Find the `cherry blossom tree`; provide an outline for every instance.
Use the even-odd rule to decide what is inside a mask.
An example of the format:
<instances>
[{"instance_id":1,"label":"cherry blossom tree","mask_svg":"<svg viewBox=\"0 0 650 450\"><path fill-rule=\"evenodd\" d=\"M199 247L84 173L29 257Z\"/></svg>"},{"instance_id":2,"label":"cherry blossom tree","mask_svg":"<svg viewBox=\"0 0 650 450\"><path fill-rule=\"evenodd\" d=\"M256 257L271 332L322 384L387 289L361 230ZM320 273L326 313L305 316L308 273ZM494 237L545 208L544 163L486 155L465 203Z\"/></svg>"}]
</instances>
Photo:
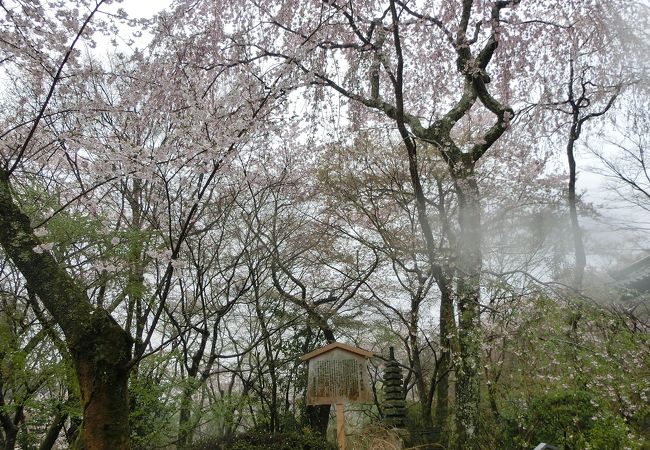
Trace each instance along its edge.
<instances>
[{"instance_id":1,"label":"cherry blossom tree","mask_svg":"<svg viewBox=\"0 0 650 450\"><path fill-rule=\"evenodd\" d=\"M557 50L553 53L554 61L562 65L560 71L555 67L541 69L543 85L540 104L535 113L535 120L542 122L538 128L550 132L562 130L566 137L564 141L558 140L556 145L564 145L568 170L568 184L567 197L574 252L574 265L572 286L579 292L582 288L585 269L587 262L583 235L579 222L577 184L577 152L580 139L586 129L591 126L609 112L622 91L639 81L640 70L631 68L636 58L632 51L610 52L609 48L619 48L627 45L625 25L621 23L620 11L597 2L591 4L577 5L557 16L540 31L545 34L554 33L556 40L561 40L556 44ZM630 9L627 14L637 11L639 7L634 1L626 5L618 5L621 10ZM558 83L547 83L551 78Z\"/></svg>"},{"instance_id":2,"label":"cherry blossom tree","mask_svg":"<svg viewBox=\"0 0 650 450\"><path fill-rule=\"evenodd\" d=\"M0 171L0 242L7 256L18 269L61 331L76 371L84 416L82 440L86 448L129 448L128 387L129 374L149 348L172 288L179 253L219 172L274 103L275 97L266 86L256 84L251 68L224 63L212 69L190 74L172 40L160 43L146 55L137 51L129 64L107 67L82 57L80 49L90 38L94 27L107 27L106 18L114 15L109 9L110 2L102 0L61 5L55 12L37 2L3 4L2 23L6 30L1 56L5 71L16 83L2 101L9 104L2 117L2 167ZM92 208L91 194L100 194L114 182L122 183L122 193L130 205L129 217L132 227L140 228L142 211L137 199L149 192L170 194L170 189L151 188L151 184L166 185L188 201L177 203L168 198L168 252L162 252L163 272L146 306L141 296L143 250L134 242L130 249L128 303L142 307L136 318L120 325L115 309L102 303L101 288L92 298L83 281L54 256L53 244L34 230L45 227L51 216L86 199ZM44 180L49 189L63 193L55 211L39 208L39 198L32 204L23 204L22 190L35 176ZM184 194L192 177L195 181L190 195ZM131 325L136 329L135 353ZM230 101L248 99L237 105ZM238 93L243 86L247 95Z\"/></svg>"},{"instance_id":3,"label":"cherry blossom tree","mask_svg":"<svg viewBox=\"0 0 650 450\"><path fill-rule=\"evenodd\" d=\"M56 140L52 141L42 129L47 119L63 112L50 110L50 106L57 91L75 68L78 41L89 32L89 23L105 2L101 1L90 5L80 4L82 10L59 10L59 20L51 20L42 5L37 3L23 8L20 4L4 5L3 25L9 29L3 50L3 63L11 65L4 70L26 73L38 94L32 99L17 99L11 115L3 117L3 163L0 173L1 233L0 241L4 250L61 328L77 372L86 419L84 426L85 440L89 448L125 448L128 444L127 388L128 370L132 344L129 335L104 311L93 306L86 293L54 258L48 247L34 232L34 225L17 203L11 180L30 170L28 162L39 164L38 157L51 152L58 147ZM68 27L74 31L71 39ZM19 121L15 122L15 111Z\"/></svg>"}]
</instances>

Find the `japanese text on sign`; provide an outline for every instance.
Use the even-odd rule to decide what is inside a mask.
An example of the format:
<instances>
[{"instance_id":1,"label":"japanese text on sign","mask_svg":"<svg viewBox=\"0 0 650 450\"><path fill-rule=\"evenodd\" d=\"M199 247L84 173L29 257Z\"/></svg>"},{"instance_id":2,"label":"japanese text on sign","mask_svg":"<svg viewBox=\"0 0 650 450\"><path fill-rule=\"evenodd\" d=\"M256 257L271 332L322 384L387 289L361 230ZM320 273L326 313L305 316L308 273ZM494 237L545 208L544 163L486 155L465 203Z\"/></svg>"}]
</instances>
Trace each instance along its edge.
<instances>
[{"instance_id":1,"label":"japanese text on sign","mask_svg":"<svg viewBox=\"0 0 650 450\"><path fill-rule=\"evenodd\" d=\"M365 364L356 359L334 359L330 360L322 360L310 361L308 387L308 404L320 404L350 402L364 402L371 398L364 379Z\"/></svg>"}]
</instances>

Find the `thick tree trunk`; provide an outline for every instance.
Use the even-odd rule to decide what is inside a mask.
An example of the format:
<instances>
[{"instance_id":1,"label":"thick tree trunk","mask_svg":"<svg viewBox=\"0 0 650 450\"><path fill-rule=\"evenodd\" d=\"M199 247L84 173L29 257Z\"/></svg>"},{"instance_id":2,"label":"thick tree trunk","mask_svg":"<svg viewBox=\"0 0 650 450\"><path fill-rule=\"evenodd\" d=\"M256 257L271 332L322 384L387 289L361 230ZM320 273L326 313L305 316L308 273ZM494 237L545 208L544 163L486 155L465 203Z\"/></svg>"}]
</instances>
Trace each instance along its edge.
<instances>
[{"instance_id":1,"label":"thick tree trunk","mask_svg":"<svg viewBox=\"0 0 650 450\"><path fill-rule=\"evenodd\" d=\"M89 333L81 343L70 347L79 383L83 410L83 442L86 449L125 449L129 447L128 398L128 365L131 355L131 341L128 335L112 318L108 313L102 310L96 310L90 320Z\"/></svg>"},{"instance_id":2,"label":"thick tree trunk","mask_svg":"<svg viewBox=\"0 0 650 450\"><path fill-rule=\"evenodd\" d=\"M458 332L460 356L456 369L456 419L457 437L456 448L464 450L478 448L480 392L480 352L482 336L480 321L480 274L482 266L480 204L478 187L473 172L473 165L464 168L464 172L454 178L459 200L459 221L460 227L458 272L457 283L457 302L459 314Z\"/></svg>"},{"instance_id":3,"label":"thick tree trunk","mask_svg":"<svg viewBox=\"0 0 650 450\"><path fill-rule=\"evenodd\" d=\"M32 291L36 293L62 330L75 367L80 389L84 420L82 435L84 448L91 450L107 449L116 450L129 448L128 403L128 363L131 357L132 341L128 333L121 328L106 311L93 307L85 292L56 261L50 254L39 247L41 243L34 234L28 218L14 203L7 174L0 170L0 242L6 254L23 275Z\"/></svg>"}]
</instances>

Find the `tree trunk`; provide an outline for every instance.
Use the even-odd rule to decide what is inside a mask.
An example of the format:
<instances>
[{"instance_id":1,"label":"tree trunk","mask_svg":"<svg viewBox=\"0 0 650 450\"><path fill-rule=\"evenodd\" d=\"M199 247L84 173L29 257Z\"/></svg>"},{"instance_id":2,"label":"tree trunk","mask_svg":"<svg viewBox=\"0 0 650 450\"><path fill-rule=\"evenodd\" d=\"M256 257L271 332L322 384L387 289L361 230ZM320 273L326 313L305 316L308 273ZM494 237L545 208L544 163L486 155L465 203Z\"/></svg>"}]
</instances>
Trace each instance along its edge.
<instances>
[{"instance_id":1,"label":"tree trunk","mask_svg":"<svg viewBox=\"0 0 650 450\"><path fill-rule=\"evenodd\" d=\"M192 442L194 432L191 421L191 416L192 398L196 388L192 385L196 384L195 373L193 377L189 375L185 381L187 384L183 390L179 414L179 425L177 447L182 450L186 449Z\"/></svg>"},{"instance_id":2,"label":"tree trunk","mask_svg":"<svg viewBox=\"0 0 650 450\"><path fill-rule=\"evenodd\" d=\"M305 412L305 420L309 428L314 432L324 436L326 435L328 426L331 405L307 405Z\"/></svg>"},{"instance_id":3,"label":"tree trunk","mask_svg":"<svg viewBox=\"0 0 650 450\"><path fill-rule=\"evenodd\" d=\"M456 327L453 308L453 299L447 287L441 286L440 315L439 321L440 333L441 356L438 365L438 378L436 381L436 395L435 416L433 425L434 433L434 442L443 445L446 449L447 443L445 428L448 422L449 412L449 376L452 365L452 337L456 332Z\"/></svg>"},{"instance_id":4,"label":"tree trunk","mask_svg":"<svg viewBox=\"0 0 650 450\"><path fill-rule=\"evenodd\" d=\"M19 428L18 427L19 423L12 419L8 413L9 409L5 410L5 404L3 396L3 381L1 372L0 374L0 421L4 435L0 432L0 445L3 450L14 450L16 443L16 439ZM21 417L19 413L16 417L17 418ZM22 409L22 405L17 407Z\"/></svg>"},{"instance_id":5,"label":"tree trunk","mask_svg":"<svg viewBox=\"0 0 650 450\"><path fill-rule=\"evenodd\" d=\"M269 417L268 432L275 433L279 431L278 394L278 376L276 368L276 364L275 355L273 351L273 343L271 339L271 334L268 329L265 319L265 315L259 302L260 298L258 283L254 282L255 296L255 307L257 319L261 329L264 349L264 353L268 366L268 374L271 380L268 404L269 410Z\"/></svg>"},{"instance_id":6,"label":"tree trunk","mask_svg":"<svg viewBox=\"0 0 650 450\"><path fill-rule=\"evenodd\" d=\"M181 449L189 448L193 442L196 425L196 420L192 420L192 414L193 396L205 381L205 377L199 377L199 373L200 363L205 353L205 350L209 336L209 332L205 331L202 334L200 344L196 352L192 357L190 366L186 367L187 375L181 401L179 416L178 443L178 448ZM186 347L184 351L189 353L189 348Z\"/></svg>"},{"instance_id":7,"label":"tree trunk","mask_svg":"<svg viewBox=\"0 0 650 450\"><path fill-rule=\"evenodd\" d=\"M70 348L80 388L83 415L82 438L84 448L88 450L101 449L129 449L128 396L128 365L131 355L131 341L129 336L105 311L97 310L89 321L88 333L84 333L85 339Z\"/></svg>"},{"instance_id":8,"label":"tree trunk","mask_svg":"<svg viewBox=\"0 0 650 450\"><path fill-rule=\"evenodd\" d=\"M573 286L577 291L582 289L584 275L586 264L586 256L577 211L577 203L576 186L577 176L576 163L574 153L574 145L578 138L576 118L574 120L567 145L567 154L569 169L568 199L571 225L574 246L575 262Z\"/></svg>"},{"instance_id":9,"label":"tree trunk","mask_svg":"<svg viewBox=\"0 0 650 450\"><path fill-rule=\"evenodd\" d=\"M64 427L66 420L68 416L67 413L58 413L53 420L49 427L45 437L39 446L39 450L51 450L54 446L62 428Z\"/></svg>"},{"instance_id":10,"label":"tree trunk","mask_svg":"<svg viewBox=\"0 0 650 450\"><path fill-rule=\"evenodd\" d=\"M431 404L429 401L429 389L424 379L417 339L412 334L409 337L412 355L412 368L413 368L420 406L420 419L423 427L427 433L432 429L432 423Z\"/></svg>"},{"instance_id":11,"label":"tree trunk","mask_svg":"<svg viewBox=\"0 0 650 450\"><path fill-rule=\"evenodd\" d=\"M482 339L480 321L480 274L482 266L480 204L478 187L474 175L474 167L465 163L462 173L455 177L455 184L459 200L459 213L460 237L458 241L459 251L457 286L457 302L459 314L458 332L460 356L456 369L456 419L457 437L456 448L464 450L478 448L480 392L480 348Z\"/></svg>"},{"instance_id":12,"label":"tree trunk","mask_svg":"<svg viewBox=\"0 0 650 450\"><path fill-rule=\"evenodd\" d=\"M92 305L85 292L57 262L50 254L39 247L41 243L34 234L28 217L14 203L7 173L0 169L0 242L6 254L23 275L31 290L35 292L63 331L68 348L74 364L80 389L83 417L82 439L84 448L90 450L116 450L129 448L128 403L128 364L131 358L132 341L128 333L121 328L107 312Z\"/></svg>"},{"instance_id":13,"label":"tree trunk","mask_svg":"<svg viewBox=\"0 0 650 450\"><path fill-rule=\"evenodd\" d=\"M5 450L14 450L16 444L16 440L18 431L17 427L13 429L8 429L10 430L5 429L5 436L3 448Z\"/></svg>"},{"instance_id":14,"label":"tree trunk","mask_svg":"<svg viewBox=\"0 0 650 450\"><path fill-rule=\"evenodd\" d=\"M425 291L424 286L424 282L420 280L420 285L417 293L412 294L408 327L408 346L410 347L411 363L420 405L420 418L422 427L427 435L431 431L432 425L431 404L429 401L429 391L431 387L424 379L420 354L420 345L418 336L420 309L423 294Z\"/></svg>"}]
</instances>

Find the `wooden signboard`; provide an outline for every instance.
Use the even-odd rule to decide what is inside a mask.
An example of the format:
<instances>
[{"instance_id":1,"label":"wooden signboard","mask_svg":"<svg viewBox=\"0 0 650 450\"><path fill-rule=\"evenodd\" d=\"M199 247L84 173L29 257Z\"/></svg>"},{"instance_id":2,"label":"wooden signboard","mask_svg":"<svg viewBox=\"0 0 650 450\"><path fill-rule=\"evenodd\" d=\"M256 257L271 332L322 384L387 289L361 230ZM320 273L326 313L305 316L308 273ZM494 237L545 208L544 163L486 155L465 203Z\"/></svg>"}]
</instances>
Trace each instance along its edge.
<instances>
[{"instance_id":1,"label":"wooden signboard","mask_svg":"<svg viewBox=\"0 0 650 450\"><path fill-rule=\"evenodd\" d=\"M333 343L302 356L302 360L308 361L307 405L359 403L372 402L370 386L367 368L367 360L373 353L341 343Z\"/></svg>"},{"instance_id":2,"label":"wooden signboard","mask_svg":"<svg viewBox=\"0 0 650 450\"><path fill-rule=\"evenodd\" d=\"M367 370L367 359L374 355L370 352L341 343L335 342L305 355L301 358L308 363L307 405L314 405L335 404L337 421L337 439L340 450L345 450L344 415L344 403L367 403L372 401L369 378Z\"/></svg>"}]
</instances>

